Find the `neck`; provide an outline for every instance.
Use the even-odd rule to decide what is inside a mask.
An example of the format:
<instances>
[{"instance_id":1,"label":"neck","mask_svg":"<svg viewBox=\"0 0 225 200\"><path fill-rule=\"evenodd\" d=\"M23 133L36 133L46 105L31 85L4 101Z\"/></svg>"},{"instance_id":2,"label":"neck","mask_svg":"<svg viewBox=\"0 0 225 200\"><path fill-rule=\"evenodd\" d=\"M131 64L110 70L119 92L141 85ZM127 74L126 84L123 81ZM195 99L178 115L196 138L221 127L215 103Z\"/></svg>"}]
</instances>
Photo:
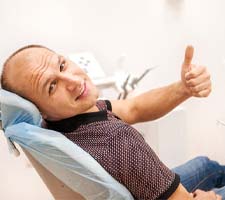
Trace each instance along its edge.
<instances>
[{"instance_id":1,"label":"neck","mask_svg":"<svg viewBox=\"0 0 225 200\"><path fill-rule=\"evenodd\" d=\"M99 111L98 107L95 105L94 106L84 112L84 113L95 112Z\"/></svg>"}]
</instances>

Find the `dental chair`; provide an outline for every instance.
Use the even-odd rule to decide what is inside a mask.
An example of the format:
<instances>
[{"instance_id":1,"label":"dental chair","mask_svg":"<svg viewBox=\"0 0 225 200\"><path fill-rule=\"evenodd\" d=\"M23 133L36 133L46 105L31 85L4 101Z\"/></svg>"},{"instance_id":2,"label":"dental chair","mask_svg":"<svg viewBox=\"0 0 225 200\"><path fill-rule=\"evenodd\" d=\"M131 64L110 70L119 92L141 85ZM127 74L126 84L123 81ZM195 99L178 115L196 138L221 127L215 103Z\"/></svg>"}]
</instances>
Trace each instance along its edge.
<instances>
[{"instance_id":1,"label":"dental chair","mask_svg":"<svg viewBox=\"0 0 225 200\"><path fill-rule=\"evenodd\" d=\"M59 132L54 131L41 128L41 116L34 104L11 92L1 89L0 94L2 128L7 139L9 147L11 152L18 156L19 152L14 143L17 143L22 149L56 200L133 200L133 198L129 191L106 172L94 158L78 146L69 140Z\"/></svg>"}]
</instances>

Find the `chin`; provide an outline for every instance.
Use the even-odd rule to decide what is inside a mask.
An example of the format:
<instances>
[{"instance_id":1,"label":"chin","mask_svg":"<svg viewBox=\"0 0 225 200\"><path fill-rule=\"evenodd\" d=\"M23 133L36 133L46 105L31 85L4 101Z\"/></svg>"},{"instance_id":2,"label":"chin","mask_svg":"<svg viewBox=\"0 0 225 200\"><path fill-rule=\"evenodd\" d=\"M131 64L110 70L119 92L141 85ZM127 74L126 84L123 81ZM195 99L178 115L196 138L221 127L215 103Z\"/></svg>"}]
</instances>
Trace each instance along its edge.
<instances>
[{"instance_id":1,"label":"chin","mask_svg":"<svg viewBox=\"0 0 225 200\"><path fill-rule=\"evenodd\" d=\"M90 107L91 107L95 106L98 99L98 98L97 94L94 99L93 97L90 101Z\"/></svg>"}]
</instances>

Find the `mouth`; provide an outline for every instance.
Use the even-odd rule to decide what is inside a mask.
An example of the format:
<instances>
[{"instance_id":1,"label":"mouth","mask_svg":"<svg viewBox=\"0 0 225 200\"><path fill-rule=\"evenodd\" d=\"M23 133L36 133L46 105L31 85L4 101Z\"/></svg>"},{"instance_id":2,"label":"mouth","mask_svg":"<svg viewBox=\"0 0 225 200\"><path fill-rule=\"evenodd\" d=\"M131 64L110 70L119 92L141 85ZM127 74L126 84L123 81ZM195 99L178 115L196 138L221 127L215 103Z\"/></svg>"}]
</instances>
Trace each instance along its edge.
<instances>
[{"instance_id":1,"label":"mouth","mask_svg":"<svg viewBox=\"0 0 225 200\"><path fill-rule=\"evenodd\" d=\"M77 96L75 100L77 100L83 97L84 96L86 96L87 90L86 83L84 80L83 83L82 82L81 86L82 84L79 95Z\"/></svg>"}]
</instances>

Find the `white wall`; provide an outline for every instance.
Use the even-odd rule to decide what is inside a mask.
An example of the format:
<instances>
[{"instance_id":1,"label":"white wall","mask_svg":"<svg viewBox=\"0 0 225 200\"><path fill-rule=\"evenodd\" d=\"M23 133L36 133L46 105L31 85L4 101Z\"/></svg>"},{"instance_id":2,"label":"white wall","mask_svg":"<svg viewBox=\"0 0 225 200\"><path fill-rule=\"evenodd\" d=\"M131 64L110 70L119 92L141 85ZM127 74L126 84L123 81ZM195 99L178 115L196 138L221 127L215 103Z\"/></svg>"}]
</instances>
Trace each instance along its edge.
<instances>
[{"instance_id":1,"label":"white wall","mask_svg":"<svg viewBox=\"0 0 225 200\"><path fill-rule=\"evenodd\" d=\"M135 0L115 0L111 1L99 0L41 0L37 1L31 0L0 0L0 25L1 29L0 46L0 62L2 63L11 52L24 45L32 43L39 43L65 54L85 50L92 51L109 75L116 69L118 59L123 53L127 56L123 67L134 73L140 73L148 66L158 65L160 67L145 78L139 88L139 92L169 83L180 78L180 67L183 57L185 46L191 43L195 48L195 54L194 63L207 65L212 76L213 90L209 98L205 99L191 99L182 105L187 111L187 138L188 154L185 159L201 154L208 155L213 158L225 163L224 151L225 133L225 128L217 125L215 120L225 118L225 97L224 93L225 83L225 27L224 23L225 15L225 1L221 0ZM169 137L170 133L165 133L165 140ZM180 141L174 141L175 145ZM0 184L5 181L1 179ZM0 186L0 196L2 191Z\"/></svg>"}]
</instances>

